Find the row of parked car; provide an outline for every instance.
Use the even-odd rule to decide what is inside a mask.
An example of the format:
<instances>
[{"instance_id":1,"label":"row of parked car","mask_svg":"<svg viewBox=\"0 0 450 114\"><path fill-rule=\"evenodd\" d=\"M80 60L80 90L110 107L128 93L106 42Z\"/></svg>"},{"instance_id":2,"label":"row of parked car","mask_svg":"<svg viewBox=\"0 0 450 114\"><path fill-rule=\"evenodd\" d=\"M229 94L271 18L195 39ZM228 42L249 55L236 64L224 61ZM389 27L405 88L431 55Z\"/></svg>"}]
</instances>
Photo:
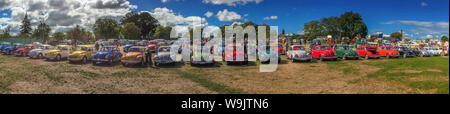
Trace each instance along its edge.
<instances>
[{"instance_id":1,"label":"row of parked car","mask_svg":"<svg viewBox=\"0 0 450 114\"><path fill-rule=\"evenodd\" d=\"M87 64L90 60L93 65L102 64L111 64L120 62L123 66L138 65L146 65L150 63L157 65L175 63L180 61L172 59L177 57L171 56L171 49L170 45L174 42L162 41L139 42L126 43L125 46L105 45L96 49L95 44L87 45L80 45L74 48L70 45L61 45L53 46L39 43L29 44L24 44L5 42L1 43L0 48L1 53L5 55L14 55L20 57L28 57L32 59L45 59L49 61L58 61L67 60L71 63L76 63ZM271 61L270 57L278 57L276 60L281 63L281 55L286 55L287 58L293 62L301 61L328 60L336 60L340 59L344 60L353 59L378 59L382 57L388 58L425 57L445 55L448 56L448 48L440 48L424 47L420 48L400 47L391 46L387 45L381 46L375 44L354 46L348 45L311 45L308 50L303 45L291 45L286 49L279 43L269 45L261 46L262 48L266 48L266 52L260 51L256 48L257 54L256 58L262 63L268 63ZM200 49L196 52L202 52L201 54L192 54L190 61L191 65L195 65L214 64L214 57L206 58L202 54L206 53L214 54L215 51L220 53L215 55L222 55L223 60L228 64L240 63L247 64L249 60L246 49L243 51L235 51L245 47L233 46L216 46L209 52L203 52ZM270 51L271 47L275 49L277 53ZM181 53L182 46L176 52ZM156 54L156 56L152 56L152 52ZM229 50L231 54L226 54Z\"/></svg>"}]
</instances>

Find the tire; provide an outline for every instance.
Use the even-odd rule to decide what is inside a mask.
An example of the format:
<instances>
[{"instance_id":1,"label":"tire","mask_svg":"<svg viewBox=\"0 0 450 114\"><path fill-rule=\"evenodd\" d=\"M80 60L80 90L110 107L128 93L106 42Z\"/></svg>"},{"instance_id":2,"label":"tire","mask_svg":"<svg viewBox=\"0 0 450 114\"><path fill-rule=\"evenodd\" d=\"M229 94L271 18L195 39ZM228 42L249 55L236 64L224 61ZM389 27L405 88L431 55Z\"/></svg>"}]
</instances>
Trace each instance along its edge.
<instances>
[{"instance_id":1,"label":"tire","mask_svg":"<svg viewBox=\"0 0 450 114\"><path fill-rule=\"evenodd\" d=\"M320 58L320 62L324 61L323 60L323 58L321 54L319 57Z\"/></svg>"},{"instance_id":2,"label":"tire","mask_svg":"<svg viewBox=\"0 0 450 114\"><path fill-rule=\"evenodd\" d=\"M81 63L82 64L86 64L87 62L87 57L83 57Z\"/></svg>"},{"instance_id":3,"label":"tire","mask_svg":"<svg viewBox=\"0 0 450 114\"><path fill-rule=\"evenodd\" d=\"M124 67L128 67L127 63L123 63L122 61L122 66Z\"/></svg>"},{"instance_id":4,"label":"tire","mask_svg":"<svg viewBox=\"0 0 450 114\"><path fill-rule=\"evenodd\" d=\"M96 64L98 63L93 61L92 64L94 66L98 65Z\"/></svg>"},{"instance_id":5,"label":"tire","mask_svg":"<svg viewBox=\"0 0 450 114\"><path fill-rule=\"evenodd\" d=\"M403 54L403 58L406 58L408 56L405 54Z\"/></svg>"},{"instance_id":6,"label":"tire","mask_svg":"<svg viewBox=\"0 0 450 114\"><path fill-rule=\"evenodd\" d=\"M390 54L387 54L386 58L389 59L390 59Z\"/></svg>"},{"instance_id":7,"label":"tire","mask_svg":"<svg viewBox=\"0 0 450 114\"><path fill-rule=\"evenodd\" d=\"M145 66L146 64L145 65L145 60L143 58L141 61L141 66Z\"/></svg>"},{"instance_id":8,"label":"tire","mask_svg":"<svg viewBox=\"0 0 450 114\"><path fill-rule=\"evenodd\" d=\"M422 53L421 52L420 57L424 57L424 54Z\"/></svg>"},{"instance_id":9,"label":"tire","mask_svg":"<svg viewBox=\"0 0 450 114\"><path fill-rule=\"evenodd\" d=\"M344 60L348 59L346 58L346 54L344 54L342 58Z\"/></svg>"},{"instance_id":10,"label":"tire","mask_svg":"<svg viewBox=\"0 0 450 114\"><path fill-rule=\"evenodd\" d=\"M37 58L40 59L44 58L43 57L43 54L41 53L39 53Z\"/></svg>"},{"instance_id":11,"label":"tire","mask_svg":"<svg viewBox=\"0 0 450 114\"><path fill-rule=\"evenodd\" d=\"M368 60L369 58L368 54L365 55L365 60Z\"/></svg>"},{"instance_id":12,"label":"tire","mask_svg":"<svg viewBox=\"0 0 450 114\"><path fill-rule=\"evenodd\" d=\"M226 65L230 65L230 61L229 63L227 60Z\"/></svg>"},{"instance_id":13,"label":"tire","mask_svg":"<svg viewBox=\"0 0 450 114\"><path fill-rule=\"evenodd\" d=\"M61 61L61 55L57 55L56 57L56 61Z\"/></svg>"},{"instance_id":14,"label":"tire","mask_svg":"<svg viewBox=\"0 0 450 114\"><path fill-rule=\"evenodd\" d=\"M20 56L23 57L25 56L24 52L21 52Z\"/></svg>"},{"instance_id":15,"label":"tire","mask_svg":"<svg viewBox=\"0 0 450 114\"><path fill-rule=\"evenodd\" d=\"M108 63L108 65L112 65L114 61L112 60L114 59L110 59Z\"/></svg>"}]
</instances>

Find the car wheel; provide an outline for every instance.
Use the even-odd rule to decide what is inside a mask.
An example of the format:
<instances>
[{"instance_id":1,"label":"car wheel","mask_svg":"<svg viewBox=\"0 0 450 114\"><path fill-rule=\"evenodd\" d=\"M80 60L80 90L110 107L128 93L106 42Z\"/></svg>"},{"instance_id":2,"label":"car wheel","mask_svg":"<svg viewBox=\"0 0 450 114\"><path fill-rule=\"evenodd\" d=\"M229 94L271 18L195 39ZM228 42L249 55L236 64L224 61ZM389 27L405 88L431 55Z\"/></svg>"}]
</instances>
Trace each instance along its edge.
<instances>
[{"instance_id":1,"label":"car wheel","mask_svg":"<svg viewBox=\"0 0 450 114\"><path fill-rule=\"evenodd\" d=\"M61 61L61 56L59 55L57 55L56 59L57 61Z\"/></svg>"},{"instance_id":2,"label":"car wheel","mask_svg":"<svg viewBox=\"0 0 450 114\"><path fill-rule=\"evenodd\" d=\"M227 60L226 65L230 65L230 61L229 63Z\"/></svg>"},{"instance_id":3,"label":"car wheel","mask_svg":"<svg viewBox=\"0 0 450 114\"><path fill-rule=\"evenodd\" d=\"M21 57L24 57L25 55L24 51L23 53L22 51L20 54Z\"/></svg>"},{"instance_id":4,"label":"car wheel","mask_svg":"<svg viewBox=\"0 0 450 114\"><path fill-rule=\"evenodd\" d=\"M406 58L408 56L405 54L403 54L403 58Z\"/></svg>"},{"instance_id":5,"label":"car wheel","mask_svg":"<svg viewBox=\"0 0 450 114\"><path fill-rule=\"evenodd\" d=\"M82 60L82 64L86 64L87 62L87 57L83 57Z\"/></svg>"},{"instance_id":6,"label":"car wheel","mask_svg":"<svg viewBox=\"0 0 450 114\"><path fill-rule=\"evenodd\" d=\"M145 60L143 58L141 61L141 66L145 66Z\"/></svg>"},{"instance_id":7,"label":"car wheel","mask_svg":"<svg viewBox=\"0 0 450 114\"><path fill-rule=\"evenodd\" d=\"M108 63L110 65L112 65L114 62L113 58L112 60L111 58Z\"/></svg>"},{"instance_id":8,"label":"car wheel","mask_svg":"<svg viewBox=\"0 0 450 114\"><path fill-rule=\"evenodd\" d=\"M387 54L386 58L389 59L390 59L390 54Z\"/></svg>"},{"instance_id":9,"label":"car wheel","mask_svg":"<svg viewBox=\"0 0 450 114\"><path fill-rule=\"evenodd\" d=\"M122 66L127 67L128 65L127 64L122 62Z\"/></svg>"},{"instance_id":10,"label":"car wheel","mask_svg":"<svg viewBox=\"0 0 450 114\"><path fill-rule=\"evenodd\" d=\"M368 54L366 54L365 57L366 60L370 59L369 58Z\"/></svg>"},{"instance_id":11,"label":"car wheel","mask_svg":"<svg viewBox=\"0 0 450 114\"><path fill-rule=\"evenodd\" d=\"M421 52L420 57L424 57L424 54L422 53Z\"/></svg>"},{"instance_id":12,"label":"car wheel","mask_svg":"<svg viewBox=\"0 0 450 114\"><path fill-rule=\"evenodd\" d=\"M39 56L36 58L41 59L43 58L43 54L41 53L37 55Z\"/></svg>"},{"instance_id":13,"label":"car wheel","mask_svg":"<svg viewBox=\"0 0 450 114\"><path fill-rule=\"evenodd\" d=\"M321 54L320 57L319 56L321 63L323 60L323 58Z\"/></svg>"},{"instance_id":14,"label":"car wheel","mask_svg":"<svg viewBox=\"0 0 450 114\"><path fill-rule=\"evenodd\" d=\"M346 58L346 54L344 54L342 58L344 60L348 59Z\"/></svg>"}]
</instances>

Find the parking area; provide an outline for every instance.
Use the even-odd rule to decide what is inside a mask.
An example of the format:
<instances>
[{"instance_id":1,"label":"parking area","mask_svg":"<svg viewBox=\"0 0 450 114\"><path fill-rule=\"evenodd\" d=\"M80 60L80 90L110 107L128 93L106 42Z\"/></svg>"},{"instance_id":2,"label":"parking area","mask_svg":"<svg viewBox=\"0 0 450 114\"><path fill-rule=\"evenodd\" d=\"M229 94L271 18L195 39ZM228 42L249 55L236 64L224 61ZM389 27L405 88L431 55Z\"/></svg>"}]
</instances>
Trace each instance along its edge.
<instances>
[{"instance_id":1,"label":"parking area","mask_svg":"<svg viewBox=\"0 0 450 114\"><path fill-rule=\"evenodd\" d=\"M362 60L356 61L333 61L310 63L292 63L284 57L276 72L266 73L259 72L259 63L250 63L246 66L236 65L227 65L223 62L219 62L213 65L205 66L193 66L183 62L171 66L149 67L124 67L120 64L104 65L99 66L70 64L66 61L54 62L2 55L0 59L0 93L12 94L16 93L47 94L62 94L66 93L97 94L105 93L110 94L142 93L153 94L226 94L230 93L247 94L339 94L346 93L369 94L386 93L396 94L421 93L426 94L441 93L448 94L449 74L449 57L410 58L402 59Z\"/></svg>"}]
</instances>

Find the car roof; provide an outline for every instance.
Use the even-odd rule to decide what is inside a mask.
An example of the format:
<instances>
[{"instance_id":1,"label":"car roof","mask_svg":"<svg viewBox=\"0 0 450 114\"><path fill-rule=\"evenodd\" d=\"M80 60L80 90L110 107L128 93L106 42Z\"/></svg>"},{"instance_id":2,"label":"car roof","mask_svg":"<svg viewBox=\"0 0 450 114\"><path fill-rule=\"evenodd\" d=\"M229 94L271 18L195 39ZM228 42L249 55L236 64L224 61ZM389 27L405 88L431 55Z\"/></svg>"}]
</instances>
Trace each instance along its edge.
<instances>
[{"instance_id":1,"label":"car roof","mask_svg":"<svg viewBox=\"0 0 450 114\"><path fill-rule=\"evenodd\" d=\"M96 46L93 45L80 45L80 47L92 48Z\"/></svg>"},{"instance_id":2,"label":"car roof","mask_svg":"<svg viewBox=\"0 0 450 114\"><path fill-rule=\"evenodd\" d=\"M56 45L59 47L69 47L69 45Z\"/></svg>"},{"instance_id":3,"label":"car roof","mask_svg":"<svg viewBox=\"0 0 450 114\"><path fill-rule=\"evenodd\" d=\"M130 48L145 48L147 47L141 46L133 46Z\"/></svg>"}]
</instances>

